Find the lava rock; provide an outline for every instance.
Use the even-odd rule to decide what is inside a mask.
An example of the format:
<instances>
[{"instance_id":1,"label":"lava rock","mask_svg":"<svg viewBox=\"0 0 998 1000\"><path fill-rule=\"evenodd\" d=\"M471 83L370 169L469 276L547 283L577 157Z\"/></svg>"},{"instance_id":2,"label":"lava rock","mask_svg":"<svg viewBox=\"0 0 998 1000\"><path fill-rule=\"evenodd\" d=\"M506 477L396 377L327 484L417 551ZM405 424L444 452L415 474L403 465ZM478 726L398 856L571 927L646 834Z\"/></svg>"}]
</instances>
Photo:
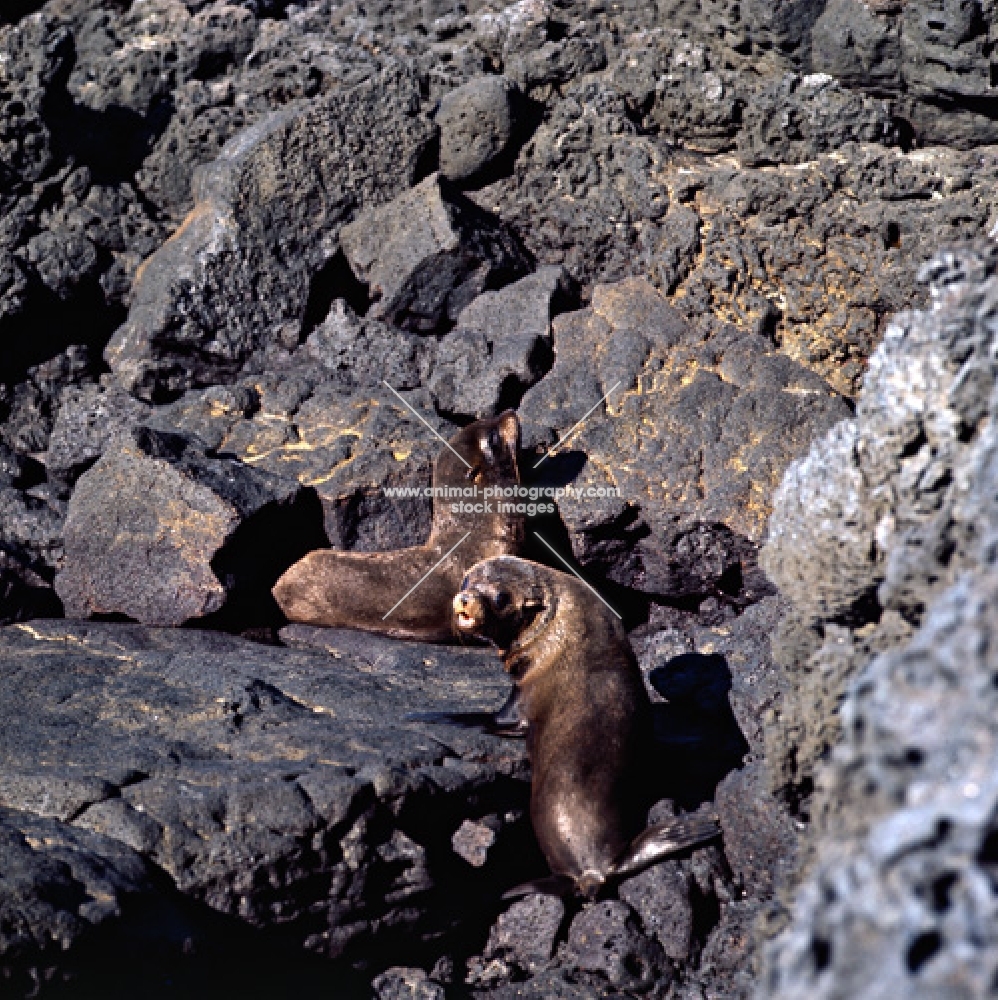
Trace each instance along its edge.
<instances>
[{"instance_id":1,"label":"lava rock","mask_svg":"<svg viewBox=\"0 0 998 1000\"><path fill-rule=\"evenodd\" d=\"M372 982L372 987L376 1000L445 1000L445 991L441 985L430 980L425 970L415 968L393 967L376 977Z\"/></svg>"},{"instance_id":2,"label":"lava rock","mask_svg":"<svg viewBox=\"0 0 998 1000\"><path fill-rule=\"evenodd\" d=\"M833 755L804 774L817 788L808 809L814 819L807 848L810 858L790 914L790 923L769 949L760 996L792 996L805 981L822 996L890 992L969 996L988 989L990 941L990 870L995 816L993 670L985 651L990 647L996 589L992 562L998 533L994 486L998 435L994 422L997 375L988 347L998 287L998 255L992 242L939 253L922 272L932 284L934 309L899 316L873 358L849 433L855 441L853 467L859 471L852 509L817 527L821 534L850 526L857 547L875 553L876 603L836 622L831 606L817 622L828 634L817 650L802 642L794 669L816 673L839 688L812 708L839 722L841 737ZM815 613L805 602L801 616Z\"/></svg>"},{"instance_id":3,"label":"lava rock","mask_svg":"<svg viewBox=\"0 0 998 1000\"><path fill-rule=\"evenodd\" d=\"M505 77L478 77L444 96L436 117L440 133L439 165L442 177L455 182L467 181L486 171L509 151L517 137L518 117L518 92L515 85Z\"/></svg>"},{"instance_id":4,"label":"lava rock","mask_svg":"<svg viewBox=\"0 0 998 1000\"><path fill-rule=\"evenodd\" d=\"M657 941L643 935L639 929L634 913L626 904L618 901L604 901L587 906L573 921L569 929L564 958L570 966L582 971L601 974L613 986L619 989L648 989L655 982L660 987L672 977L671 966Z\"/></svg>"},{"instance_id":5,"label":"lava rock","mask_svg":"<svg viewBox=\"0 0 998 1000\"><path fill-rule=\"evenodd\" d=\"M227 459L206 459L182 437L140 428L129 442L110 451L78 482L70 503L65 529L66 556L56 581L57 591L71 616L121 614L146 623L176 625L222 611L248 626L260 627L274 619L268 592L284 568L323 542L319 505L313 492Z\"/></svg>"},{"instance_id":6,"label":"lava rock","mask_svg":"<svg viewBox=\"0 0 998 1000\"><path fill-rule=\"evenodd\" d=\"M448 729L445 746L424 723L405 722L405 713L460 707L483 711L503 701L506 684L491 652L407 643L324 629L325 649L312 652L261 645L207 630L155 630L139 626L36 621L3 629L0 638L0 751L3 797L15 796L24 814L0 809L1 841L24 856L45 854L48 876L21 873L9 854L0 870L15 885L0 894L5 913L21 914L16 924L3 920L0 951L7 966L65 968L75 956L61 945L85 940L86 920L115 922L118 943L127 940L128 909L116 904L125 890L167 885L177 898L238 926L279 933L292 963L313 954L372 959L390 947L447 948L440 936L480 919L481 902L498 876L495 868L446 870L449 832L419 821L428 814L458 824L475 816L474 796L489 798L503 814L526 807L528 789L523 746L468 731ZM32 815L57 810L69 825ZM72 861L66 842L82 855ZM468 893L456 892L458 876Z\"/></svg>"},{"instance_id":7,"label":"lava rock","mask_svg":"<svg viewBox=\"0 0 998 1000\"><path fill-rule=\"evenodd\" d=\"M146 263L136 284L128 321L115 335L105 351L109 366L130 390L151 401L174 398L190 387L230 382L250 355L263 344L264 332L302 321L312 277L334 255L339 229L359 204L382 202L413 182L417 164L434 131L420 115L417 88L408 76L396 72L307 106L278 112L229 143L217 160L199 173L195 186L196 206L176 234Z\"/></svg>"},{"instance_id":8,"label":"lava rock","mask_svg":"<svg viewBox=\"0 0 998 1000\"><path fill-rule=\"evenodd\" d=\"M744 560L763 530L767 496L793 457L809 443L814 434L849 413L847 406L823 381L774 350L761 336L751 339L723 330L705 343L647 282L637 279L595 287L591 308L557 317L553 324L555 362L551 373L525 395L520 409L525 445L552 444L586 418L569 447L584 449L587 460L572 486L596 493L559 500L559 510L569 530L575 555L584 565L592 564L616 581L654 595L703 593L719 583ZM624 553L615 543L627 539Z\"/></svg>"},{"instance_id":9,"label":"lava rock","mask_svg":"<svg viewBox=\"0 0 998 1000\"><path fill-rule=\"evenodd\" d=\"M335 299L325 319L309 336L304 346L305 352L335 374L337 381L349 388L381 388L386 381L393 389L401 391L419 388L427 371L431 368L435 358L435 341L394 327L369 317L360 318L343 299Z\"/></svg>"},{"instance_id":10,"label":"lava rock","mask_svg":"<svg viewBox=\"0 0 998 1000\"><path fill-rule=\"evenodd\" d=\"M557 936L565 917L565 908L561 900L553 896L535 894L513 904L493 925L483 956L484 961L499 959L527 972L535 972L549 962L554 953Z\"/></svg>"},{"instance_id":11,"label":"lava rock","mask_svg":"<svg viewBox=\"0 0 998 1000\"><path fill-rule=\"evenodd\" d=\"M664 861L621 883L618 892L621 900L633 908L640 918L643 930L654 934L667 956L674 962L681 963L689 959L694 943L694 914L691 900L692 880L678 861Z\"/></svg>"},{"instance_id":12,"label":"lava rock","mask_svg":"<svg viewBox=\"0 0 998 1000\"><path fill-rule=\"evenodd\" d=\"M814 74L802 77L787 75L779 83L757 91L743 113L743 126L738 135L738 152L746 163L796 163L815 159L820 154L837 150L846 142L874 142L885 146L900 145L901 134L894 120L889 103L846 90L827 74Z\"/></svg>"},{"instance_id":13,"label":"lava rock","mask_svg":"<svg viewBox=\"0 0 998 1000\"><path fill-rule=\"evenodd\" d=\"M530 261L511 230L449 188L436 174L386 205L368 210L343 229L339 239L346 257L357 277L369 285L373 302L371 315L401 328L426 333L435 332L447 321L453 322L467 305L486 288L501 286L529 271Z\"/></svg>"},{"instance_id":14,"label":"lava rock","mask_svg":"<svg viewBox=\"0 0 998 1000\"><path fill-rule=\"evenodd\" d=\"M329 372L314 362L311 369L297 359L286 369L277 368L264 375L250 378L233 387L238 397L257 399L250 407L219 402L217 389L191 393L156 413L156 426L208 440L218 454L235 457L259 470L295 480L317 492L323 504L325 530L333 546L361 550L379 550L422 544L430 534L432 499L421 490L431 485L433 461L443 445L384 384L373 390L352 391L329 379ZM405 399L445 440L454 428L437 416L426 392L405 392ZM390 496L388 490L419 490L419 495Z\"/></svg>"},{"instance_id":15,"label":"lava rock","mask_svg":"<svg viewBox=\"0 0 998 1000\"><path fill-rule=\"evenodd\" d=\"M160 934L158 949L180 959L184 942L195 937L193 921L185 920L153 865L119 841L48 819L2 806L0 812L0 976L6 996L31 996L41 986L72 984L82 966L88 966L96 959L112 960L114 949L108 947L108 934L112 929L121 933L116 950L134 949L148 958L150 949L143 948L142 937L154 928L146 915L152 909L160 919L174 921L170 935Z\"/></svg>"},{"instance_id":16,"label":"lava rock","mask_svg":"<svg viewBox=\"0 0 998 1000\"><path fill-rule=\"evenodd\" d=\"M110 446L125 440L133 429L144 423L151 408L112 383L106 386L89 385L67 387L62 393L45 457L45 465L50 477L70 487Z\"/></svg>"},{"instance_id":17,"label":"lava rock","mask_svg":"<svg viewBox=\"0 0 998 1000\"><path fill-rule=\"evenodd\" d=\"M428 386L439 412L478 419L494 415L518 404L524 393L547 373L551 365L551 318L571 296L571 283L561 268L544 268L497 292L483 292L459 315L456 327L441 342Z\"/></svg>"}]
</instances>

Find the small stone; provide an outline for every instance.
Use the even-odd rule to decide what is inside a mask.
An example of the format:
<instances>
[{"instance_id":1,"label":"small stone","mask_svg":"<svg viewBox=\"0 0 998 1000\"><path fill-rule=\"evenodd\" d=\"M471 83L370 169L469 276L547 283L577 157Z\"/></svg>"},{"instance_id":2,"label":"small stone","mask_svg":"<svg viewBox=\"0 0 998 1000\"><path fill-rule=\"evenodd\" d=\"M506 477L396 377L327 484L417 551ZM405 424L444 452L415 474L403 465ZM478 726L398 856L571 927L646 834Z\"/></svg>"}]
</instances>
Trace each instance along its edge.
<instances>
[{"instance_id":1,"label":"small stone","mask_svg":"<svg viewBox=\"0 0 998 1000\"><path fill-rule=\"evenodd\" d=\"M453 835L451 841L454 851L467 862L476 867L481 867L487 862L489 849L493 846L496 840L496 831L485 823L465 820Z\"/></svg>"},{"instance_id":2,"label":"small stone","mask_svg":"<svg viewBox=\"0 0 998 1000\"><path fill-rule=\"evenodd\" d=\"M516 102L518 91L514 83L503 76L487 76L474 79L447 94L442 100L436 120L440 128L440 173L451 181L463 181L485 171L509 149L515 136L517 123Z\"/></svg>"}]
</instances>

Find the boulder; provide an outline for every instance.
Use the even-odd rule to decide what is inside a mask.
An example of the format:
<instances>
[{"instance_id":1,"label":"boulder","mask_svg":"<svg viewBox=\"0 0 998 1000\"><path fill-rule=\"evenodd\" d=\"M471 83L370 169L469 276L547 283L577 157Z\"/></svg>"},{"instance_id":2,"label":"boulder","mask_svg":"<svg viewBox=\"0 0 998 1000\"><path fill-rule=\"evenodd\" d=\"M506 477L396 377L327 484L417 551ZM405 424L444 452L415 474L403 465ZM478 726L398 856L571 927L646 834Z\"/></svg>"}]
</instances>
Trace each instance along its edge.
<instances>
[{"instance_id":1,"label":"boulder","mask_svg":"<svg viewBox=\"0 0 998 1000\"><path fill-rule=\"evenodd\" d=\"M355 275L370 287L371 315L400 328L431 334L457 319L460 312L485 289L499 287L529 271L530 261L514 233L497 218L485 212L450 188L438 175L433 175L386 205L363 211L340 235L340 244Z\"/></svg>"},{"instance_id":2,"label":"boulder","mask_svg":"<svg viewBox=\"0 0 998 1000\"><path fill-rule=\"evenodd\" d=\"M466 181L487 171L510 150L517 136L519 94L514 83L501 75L476 78L450 92L442 100L436 118L440 133L439 173L446 179L457 182Z\"/></svg>"},{"instance_id":3,"label":"boulder","mask_svg":"<svg viewBox=\"0 0 998 1000\"><path fill-rule=\"evenodd\" d=\"M571 283L561 268L547 267L496 292L483 292L459 315L456 327L441 341L428 387L440 412L460 417L477 419L495 415L518 404L524 393L548 372L552 360L551 337L551 318L571 297Z\"/></svg>"},{"instance_id":4,"label":"boulder","mask_svg":"<svg viewBox=\"0 0 998 1000\"><path fill-rule=\"evenodd\" d=\"M735 573L763 532L770 493L793 458L808 445L814 435L850 413L847 404L820 378L773 349L763 337L750 338L722 328L705 342L647 281L635 279L595 288L590 308L557 317L553 324L555 363L549 375L525 394L520 410L525 444L546 449L571 432L573 436L539 467L550 477L566 474L575 454L579 471L571 484L584 493L559 500L559 510L569 530L575 557L622 583L658 597L705 593ZM618 542L629 539L623 553Z\"/></svg>"},{"instance_id":5,"label":"boulder","mask_svg":"<svg viewBox=\"0 0 998 1000\"><path fill-rule=\"evenodd\" d=\"M195 207L175 235L144 265L136 283L130 315L106 348L107 363L131 392L150 400L173 399L188 388L232 381L246 360L285 324L301 325L313 277L335 253L340 228L359 207L385 201L414 182L417 163L433 136L433 127L420 116L417 85L406 74L396 71L316 102L280 110L232 140L213 163L200 170L195 183Z\"/></svg>"},{"instance_id":6,"label":"boulder","mask_svg":"<svg viewBox=\"0 0 998 1000\"><path fill-rule=\"evenodd\" d=\"M242 983L243 969L234 956L262 946L289 966L309 970L309 956L324 958L324 983L342 996L348 969L329 960L339 956L385 968L387 955L441 952L453 938L481 926L483 907L518 876L508 860L473 869L449 851L452 832L487 809L523 814L527 794L523 743L405 721L405 713L458 707L484 711L502 703L508 685L491 651L419 645L324 629L325 650L264 646L209 631L159 630L137 626L36 621L0 629L0 885L0 967L11 972L12 996L28 995L31 970L45 969L45 977L79 972L77 989L103 993L112 977L139 990L165 968L180 983L197 971L216 981L198 957L222 959L228 976ZM105 944L119 951L119 961L108 964ZM269 972L256 969L256 982L267 982Z\"/></svg>"},{"instance_id":7,"label":"boulder","mask_svg":"<svg viewBox=\"0 0 998 1000\"><path fill-rule=\"evenodd\" d=\"M128 442L108 451L79 481L71 499L65 527L65 556L55 586L70 616L121 615L149 624L176 625L211 615L250 627L262 627L276 620L269 591L285 568L324 541L320 508L314 492L232 460L206 458L186 438L139 427Z\"/></svg>"}]
</instances>

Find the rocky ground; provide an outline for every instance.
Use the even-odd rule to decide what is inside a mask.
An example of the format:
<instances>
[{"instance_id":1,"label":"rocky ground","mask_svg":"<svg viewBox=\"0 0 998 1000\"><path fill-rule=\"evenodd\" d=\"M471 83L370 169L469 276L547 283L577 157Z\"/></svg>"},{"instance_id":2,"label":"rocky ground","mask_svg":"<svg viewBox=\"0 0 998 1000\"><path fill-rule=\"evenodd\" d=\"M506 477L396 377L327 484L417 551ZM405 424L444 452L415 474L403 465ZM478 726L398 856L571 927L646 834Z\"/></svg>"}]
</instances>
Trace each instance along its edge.
<instances>
[{"instance_id":1,"label":"rocky ground","mask_svg":"<svg viewBox=\"0 0 998 1000\"><path fill-rule=\"evenodd\" d=\"M715 0L455 2L224 0L19 0L0 11L0 992L17 996L160 996L591 997L979 997L994 988L996 864L994 434L998 109L993 2L803 0L775 5ZM655 702L658 756L647 763L658 818L711 805L721 817L723 840L651 868L583 907L536 895L510 905L501 892L544 871L524 814L529 774L520 744L405 719L414 710L495 708L505 691L489 652L285 626L268 590L289 563L319 545L368 550L419 543L429 531L429 500L386 498L383 487L425 485L439 444L384 382L441 432L512 406L521 415L528 482L619 490L600 501L565 498L530 526L579 567L624 616ZM538 459L593 408L579 434L535 469ZM558 565L538 541L531 557Z\"/></svg>"}]
</instances>

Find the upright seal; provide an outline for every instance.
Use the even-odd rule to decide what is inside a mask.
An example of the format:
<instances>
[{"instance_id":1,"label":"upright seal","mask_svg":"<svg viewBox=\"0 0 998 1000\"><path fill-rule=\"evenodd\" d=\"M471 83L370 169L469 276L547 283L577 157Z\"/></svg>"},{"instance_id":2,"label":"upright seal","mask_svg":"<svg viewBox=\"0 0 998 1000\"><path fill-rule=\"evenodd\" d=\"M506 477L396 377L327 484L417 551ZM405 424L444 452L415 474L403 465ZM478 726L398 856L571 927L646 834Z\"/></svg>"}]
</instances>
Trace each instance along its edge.
<instances>
[{"instance_id":1,"label":"upright seal","mask_svg":"<svg viewBox=\"0 0 998 1000\"><path fill-rule=\"evenodd\" d=\"M477 486L480 494L467 502L498 507L498 502L481 497L486 487L510 487L519 484L517 458L520 436L519 420L512 410L471 424L457 432L436 459L432 482L434 489L433 517L430 537L423 546L383 552L354 552L326 549L315 550L290 567L273 587L273 596L288 620L312 625L361 629L400 638L442 642L454 637L451 601L467 568L480 560L521 551L524 540L524 516L498 512L456 513L451 509L455 501L446 497L445 488ZM456 546L453 555L437 568L433 568Z\"/></svg>"},{"instance_id":2,"label":"upright seal","mask_svg":"<svg viewBox=\"0 0 998 1000\"><path fill-rule=\"evenodd\" d=\"M608 879L638 870L670 853L717 836L720 828L715 818L690 817L644 829L648 803L639 772L652 752L651 706L636 660L621 623L580 581L564 573L516 557L502 556L473 565L452 602L459 631L487 639L498 647L506 670L514 679L516 706L524 722L532 773L530 813L536 837L554 876L516 888L508 896L530 891L577 892L593 897Z\"/></svg>"}]
</instances>

